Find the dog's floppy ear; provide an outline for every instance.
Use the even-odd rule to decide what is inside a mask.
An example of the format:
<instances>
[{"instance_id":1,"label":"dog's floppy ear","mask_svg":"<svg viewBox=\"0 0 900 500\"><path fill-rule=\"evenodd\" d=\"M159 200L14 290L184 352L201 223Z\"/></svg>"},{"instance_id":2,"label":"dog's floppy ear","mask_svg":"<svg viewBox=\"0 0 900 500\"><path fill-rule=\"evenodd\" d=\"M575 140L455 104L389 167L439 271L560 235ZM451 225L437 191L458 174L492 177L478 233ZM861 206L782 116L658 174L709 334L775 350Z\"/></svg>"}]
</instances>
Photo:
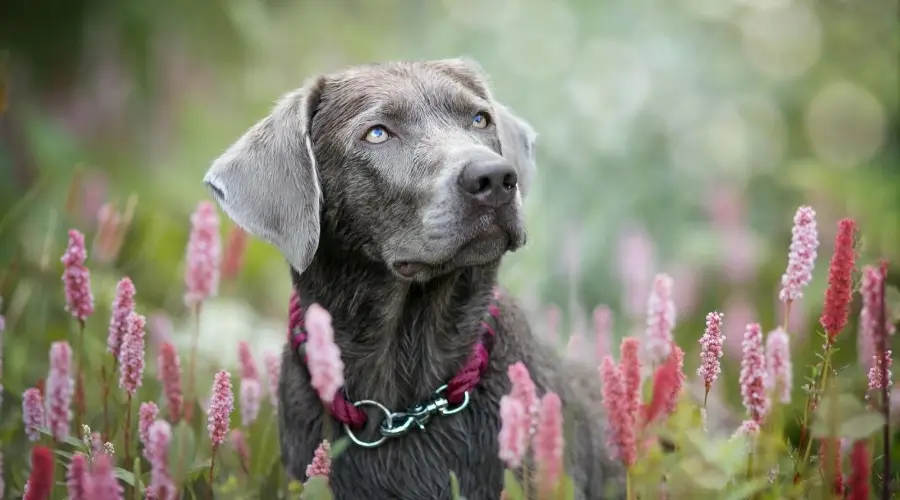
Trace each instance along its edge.
<instances>
[{"instance_id":1,"label":"dog's floppy ear","mask_svg":"<svg viewBox=\"0 0 900 500\"><path fill-rule=\"evenodd\" d=\"M537 134L530 124L502 104L495 102L494 107L496 124L500 138L502 154L516 168L519 179L519 190L524 198L529 192L536 172L535 145Z\"/></svg>"},{"instance_id":2,"label":"dog's floppy ear","mask_svg":"<svg viewBox=\"0 0 900 500\"><path fill-rule=\"evenodd\" d=\"M320 205L322 197L310 133L310 124L324 86L324 80L320 78L309 81L305 86L282 97L269 115L251 128L215 161L204 177L204 181L223 210L234 222L250 233L275 245L295 270L302 273L311 263L320 239Z\"/></svg>"}]
</instances>

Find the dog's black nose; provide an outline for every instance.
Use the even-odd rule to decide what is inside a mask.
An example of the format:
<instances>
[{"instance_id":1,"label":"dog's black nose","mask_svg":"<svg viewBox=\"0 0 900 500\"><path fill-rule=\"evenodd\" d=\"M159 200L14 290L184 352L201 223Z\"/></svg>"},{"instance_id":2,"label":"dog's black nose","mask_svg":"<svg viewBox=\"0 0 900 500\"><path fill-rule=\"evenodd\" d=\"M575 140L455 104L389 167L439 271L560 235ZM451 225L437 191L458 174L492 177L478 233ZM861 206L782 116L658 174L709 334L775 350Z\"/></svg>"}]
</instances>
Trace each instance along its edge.
<instances>
[{"instance_id":1,"label":"dog's black nose","mask_svg":"<svg viewBox=\"0 0 900 500\"><path fill-rule=\"evenodd\" d=\"M459 183L463 192L472 197L478 202L484 205L496 207L509 203L514 199L518 180L517 172L511 164L501 157L494 159L481 159L470 161L463 169L459 177Z\"/></svg>"}]
</instances>

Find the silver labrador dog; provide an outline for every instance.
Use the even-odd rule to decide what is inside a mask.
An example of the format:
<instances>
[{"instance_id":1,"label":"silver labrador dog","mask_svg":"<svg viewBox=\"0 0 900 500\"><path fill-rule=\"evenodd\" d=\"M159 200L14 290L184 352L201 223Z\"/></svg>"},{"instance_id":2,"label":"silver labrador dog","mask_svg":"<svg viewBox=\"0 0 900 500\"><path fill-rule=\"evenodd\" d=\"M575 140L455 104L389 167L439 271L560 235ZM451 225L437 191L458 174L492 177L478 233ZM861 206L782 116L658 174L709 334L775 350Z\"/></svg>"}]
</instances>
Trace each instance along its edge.
<instances>
[{"instance_id":1,"label":"silver labrador dog","mask_svg":"<svg viewBox=\"0 0 900 500\"><path fill-rule=\"evenodd\" d=\"M365 65L314 78L281 99L268 116L255 125L214 162L203 180L225 213L243 228L278 247L291 266L294 286L306 303L318 303L330 311L345 368L343 393L348 401L373 400L394 412L426 403L466 363L481 335L481 321L491 301L502 256L523 246L526 240L522 203L534 176L534 130L493 98L481 68L471 60L451 59ZM497 500L502 488L504 465L498 457L499 399L510 390L507 368L520 360L527 365L540 392L555 391L563 401L568 437L565 464L574 481L577 499L621 498L623 472L605 447L605 418L600 408L600 388L596 370L564 363L553 350L536 339L517 304L503 293L498 300L499 314L487 364L464 409L453 415L433 417L423 429L415 428L372 449L352 445L334 461L330 482L337 499L450 499L450 471L459 477L462 494L470 500ZM328 428L336 439L346 432L318 400L302 358L289 344L283 356L279 417L282 460L291 475L305 480L305 468ZM356 433L360 439L374 439L385 416L377 407L366 407L369 423Z\"/></svg>"}]
</instances>

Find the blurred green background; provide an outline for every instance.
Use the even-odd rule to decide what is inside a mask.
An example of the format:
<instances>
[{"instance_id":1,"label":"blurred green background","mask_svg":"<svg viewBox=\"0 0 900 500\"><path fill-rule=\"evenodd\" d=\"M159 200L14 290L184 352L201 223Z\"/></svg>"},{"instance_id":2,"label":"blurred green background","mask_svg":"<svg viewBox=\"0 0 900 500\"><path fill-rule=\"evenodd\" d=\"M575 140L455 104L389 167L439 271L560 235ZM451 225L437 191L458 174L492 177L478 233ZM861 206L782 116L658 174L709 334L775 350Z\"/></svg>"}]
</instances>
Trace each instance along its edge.
<instances>
[{"instance_id":1,"label":"blurred green background","mask_svg":"<svg viewBox=\"0 0 900 500\"><path fill-rule=\"evenodd\" d=\"M726 313L726 373L717 396L736 409L741 334L747 322L758 321L768 330L782 321L776 292L786 265L792 215L799 204L810 204L818 213L821 245L814 281L790 321L795 356L795 404L804 400L799 387L813 353L836 220L847 215L857 219L863 235L861 264L889 259L891 284L900 282L900 132L898 65L900 46L896 0L564 0L326 1L256 0L5 0L0 8L0 82L0 293L7 322L2 375L4 440L22 441L18 423L21 392L46 375L48 342L71 336L74 324L63 310L60 257L70 226L96 237L99 207L108 202L134 214L118 256L104 261L95 247L89 261L98 309L87 325L99 342L105 335L115 282L130 275L138 288L138 311L151 317L151 334L187 344L191 327L183 301L182 267L191 211L207 194L199 179L212 160L270 108L276 98L314 74L364 62L470 55L491 75L495 96L530 121L538 132L538 181L527 203L530 246L505 260L502 282L528 305L536 330L545 334L556 306L561 312L560 343L572 332L589 332L592 308L606 303L614 310L616 337L642 332L647 293L655 273L667 272L675 279L679 342L686 349L689 379L699 363L697 342L708 310ZM204 309L200 345L211 366L234 363L238 339L251 339L258 352L279 348L284 332L289 283L286 265L272 246L251 239L243 268ZM866 377L856 358L856 309L837 356L849 379L861 385ZM223 238L232 223L223 218Z\"/></svg>"}]
</instances>

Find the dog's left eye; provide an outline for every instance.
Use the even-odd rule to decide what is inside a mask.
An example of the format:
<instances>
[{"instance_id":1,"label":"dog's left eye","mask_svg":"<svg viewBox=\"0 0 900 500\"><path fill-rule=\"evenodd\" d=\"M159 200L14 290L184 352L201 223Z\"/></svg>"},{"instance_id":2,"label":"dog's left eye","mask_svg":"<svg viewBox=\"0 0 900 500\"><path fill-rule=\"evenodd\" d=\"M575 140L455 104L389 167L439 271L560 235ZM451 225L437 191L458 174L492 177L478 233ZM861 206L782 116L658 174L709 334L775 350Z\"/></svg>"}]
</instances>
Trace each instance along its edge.
<instances>
[{"instance_id":1,"label":"dog's left eye","mask_svg":"<svg viewBox=\"0 0 900 500\"><path fill-rule=\"evenodd\" d=\"M364 137L364 140L369 143L378 144L382 143L386 141L390 138L390 135L386 128L380 125L376 125L368 129Z\"/></svg>"},{"instance_id":2,"label":"dog's left eye","mask_svg":"<svg viewBox=\"0 0 900 500\"><path fill-rule=\"evenodd\" d=\"M490 121L489 115L483 112L479 112L473 117L472 122L473 127L482 129L487 127L489 125Z\"/></svg>"}]
</instances>

